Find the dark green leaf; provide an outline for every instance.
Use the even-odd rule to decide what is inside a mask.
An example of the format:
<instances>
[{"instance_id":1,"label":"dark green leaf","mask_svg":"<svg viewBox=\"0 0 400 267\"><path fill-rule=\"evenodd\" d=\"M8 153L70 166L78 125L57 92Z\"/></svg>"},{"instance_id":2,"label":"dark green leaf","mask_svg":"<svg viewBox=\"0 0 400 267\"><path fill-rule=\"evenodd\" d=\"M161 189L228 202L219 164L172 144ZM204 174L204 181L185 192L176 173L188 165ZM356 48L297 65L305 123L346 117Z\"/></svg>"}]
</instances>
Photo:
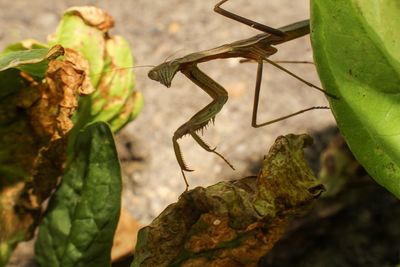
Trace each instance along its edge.
<instances>
[{"instance_id":1,"label":"dark green leaf","mask_svg":"<svg viewBox=\"0 0 400 267\"><path fill-rule=\"evenodd\" d=\"M0 99L1 99L14 92L16 92L22 88L26 85L24 81L19 74L20 74L20 71L16 69L7 69L7 70L0 72Z\"/></svg>"},{"instance_id":2,"label":"dark green leaf","mask_svg":"<svg viewBox=\"0 0 400 267\"><path fill-rule=\"evenodd\" d=\"M107 124L99 122L87 126L78 136L76 140L73 159L69 163L61 185L53 197L49 206L48 212L40 227L38 238L35 246L36 258L41 267L59 267L79 266L92 267L110 266L110 253L114 234L120 212L121 176L119 163L112 134Z\"/></svg>"}]
</instances>

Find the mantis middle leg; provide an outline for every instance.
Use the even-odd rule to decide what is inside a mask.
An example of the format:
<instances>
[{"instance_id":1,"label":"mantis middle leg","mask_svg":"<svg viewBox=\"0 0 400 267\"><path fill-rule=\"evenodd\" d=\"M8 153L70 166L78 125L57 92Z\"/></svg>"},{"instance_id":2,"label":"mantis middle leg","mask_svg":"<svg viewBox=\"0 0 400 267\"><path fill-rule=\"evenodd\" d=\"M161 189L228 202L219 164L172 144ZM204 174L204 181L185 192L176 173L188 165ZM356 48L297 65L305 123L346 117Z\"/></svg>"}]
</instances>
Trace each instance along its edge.
<instances>
[{"instance_id":1,"label":"mantis middle leg","mask_svg":"<svg viewBox=\"0 0 400 267\"><path fill-rule=\"evenodd\" d=\"M295 112L275 119L259 124L257 122L257 115L258 111L259 99L261 85L263 66L263 61L259 61L258 63L256 81L254 98L252 115L252 119L251 123L252 127L257 128L272 124L276 122L281 121L308 111L318 109L329 109L329 107L322 106L318 106L312 107ZM313 88L326 94L326 92L322 89L308 82L278 65L272 61L267 59L263 59L266 61L276 67L286 72L295 78L299 80ZM335 96L328 95L335 98Z\"/></svg>"},{"instance_id":2,"label":"mantis middle leg","mask_svg":"<svg viewBox=\"0 0 400 267\"><path fill-rule=\"evenodd\" d=\"M253 106L252 121L252 126L256 128L264 126L286 119L311 110L318 109L328 109L328 107L323 107L319 106L315 107L312 107L298 111L294 113L283 116L257 125L257 115L262 75L263 65L263 61L260 59L258 63L256 83L255 90L255 94ZM285 36L285 32L259 23L255 21L248 19L226 10L221 8L221 5L229 0L223 0L215 4L214 11L224 16L247 25L251 27L259 30L269 34L284 38ZM291 72L272 61L266 58L263 60L265 61L282 70L297 79L311 87L322 92L330 97L337 98L327 93L322 89L308 82ZM305 28L299 28L299 31L305 31Z\"/></svg>"}]
</instances>

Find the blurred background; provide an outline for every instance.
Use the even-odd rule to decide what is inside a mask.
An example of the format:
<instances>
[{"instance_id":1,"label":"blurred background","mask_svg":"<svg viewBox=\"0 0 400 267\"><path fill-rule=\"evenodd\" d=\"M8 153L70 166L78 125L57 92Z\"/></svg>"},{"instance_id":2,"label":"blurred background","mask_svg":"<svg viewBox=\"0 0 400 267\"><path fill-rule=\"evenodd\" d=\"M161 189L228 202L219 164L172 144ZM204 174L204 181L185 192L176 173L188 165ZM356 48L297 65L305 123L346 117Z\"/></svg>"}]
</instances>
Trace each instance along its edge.
<instances>
[{"instance_id":1,"label":"blurred background","mask_svg":"<svg viewBox=\"0 0 400 267\"><path fill-rule=\"evenodd\" d=\"M63 12L69 7L79 5L94 5L107 11L115 20L115 27L110 34L124 36L131 45L135 58L136 65L158 65L166 60L250 37L261 32L212 12L217 0L144 0L124 1L118 0L88 1L55 1L35 0L29 1L17 0L11 1L0 0L0 47L4 48L8 44L29 38L45 41L48 35L54 32ZM136 68L137 90L141 91L144 97L145 105L140 116L116 135L117 144L121 159L124 175L124 187L123 205L141 225L147 224L169 204L175 201L185 187L173 150L171 140L175 130L209 102L211 98L179 72L173 81L171 88L167 88L147 78L148 68ZM218 181L234 179L257 174L257 166L277 136L292 133L311 133L336 124L329 110L312 111L266 127L255 129L251 127L251 120L256 70L256 63L241 64L238 59L227 59L201 64L200 68L227 89L230 99L216 118L214 126L209 127L204 136L206 141L228 159L237 170L231 170L219 157L203 150L195 141L187 137L180 140L182 151L188 165L196 171L187 174L190 187L210 185ZM259 123L305 108L328 105L323 95L272 66L265 66L259 111ZM231 0L222 7L242 16L273 27L280 27L309 17L309 0L287 0L259 1ZM313 61L309 35L278 47L279 51L272 59L279 60ZM287 68L311 83L320 85L314 66L310 64L286 64ZM20 262L9 266L25 266Z\"/></svg>"}]
</instances>

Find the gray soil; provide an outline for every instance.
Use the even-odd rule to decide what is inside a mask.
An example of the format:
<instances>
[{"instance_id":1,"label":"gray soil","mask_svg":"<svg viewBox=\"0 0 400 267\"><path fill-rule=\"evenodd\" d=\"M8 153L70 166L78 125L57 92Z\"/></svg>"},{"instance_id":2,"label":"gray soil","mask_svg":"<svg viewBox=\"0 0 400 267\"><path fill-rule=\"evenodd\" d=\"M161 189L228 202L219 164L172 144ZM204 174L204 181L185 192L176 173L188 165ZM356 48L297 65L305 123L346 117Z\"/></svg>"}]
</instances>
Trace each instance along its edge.
<instances>
[{"instance_id":1,"label":"gray soil","mask_svg":"<svg viewBox=\"0 0 400 267\"><path fill-rule=\"evenodd\" d=\"M127 38L135 55L136 65L156 65L171 57L177 57L255 35L258 31L214 13L212 9L217 0L201 0L71 1L17 0L11 1L0 0L0 48L10 43L29 38L45 41L48 34L53 33L64 10L73 5L93 5L103 8L115 18L116 25L112 32ZM200 109L210 102L210 98L183 75L177 74L170 89L147 78L147 68L136 68L137 87L144 95L145 105L140 116L121 131L116 137L125 176L124 206L143 224L148 223L170 203L175 201L185 187L172 147L171 139L174 131ZM205 133L205 140L227 158L235 166L236 171L231 170L219 157L203 150L190 138L181 139L181 147L188 165L196 171L187 175L191 187L206 186L221 180L232 179L255 174L250 166L261 159L277 136L292 133L313 132L334 124L334 120L330 112L325 110L314 111L259 129L251 128L251 119L256 65L252 63L241 64L235 58L202 64L200 68L229 90L230 99L217 117L215 123ZM262 96L259 113L259 121L269 120L304 108L328 105L323 95L271 66L266 66L264 72ZM224 7L244 16L274 27L279 27L309 17L309 0L289 0L259 1L231 0ZM313 60L309 37L307 36L279 47L279 52L271 59L284 60ZM313 84L320 85L314 66L309 64L291 64L286 67ZM30 250L21 245L9 266L29 266Z\"/></svg>"}]
</instances>

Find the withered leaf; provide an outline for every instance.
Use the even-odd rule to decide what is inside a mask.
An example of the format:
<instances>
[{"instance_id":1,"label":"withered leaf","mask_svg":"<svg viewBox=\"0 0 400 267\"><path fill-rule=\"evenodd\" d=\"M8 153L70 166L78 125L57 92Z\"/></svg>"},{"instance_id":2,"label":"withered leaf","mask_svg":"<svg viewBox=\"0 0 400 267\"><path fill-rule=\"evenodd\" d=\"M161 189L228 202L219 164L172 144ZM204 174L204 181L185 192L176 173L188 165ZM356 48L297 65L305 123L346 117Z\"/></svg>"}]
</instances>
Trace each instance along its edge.
<instances>
[{"instance_id":1,"label":"withered leaf","mask_svg":"<svg viewBox=\"0 0 400 267\"><path fill-rule=\"evenodd\" d=\"M80 94L89 93L93 90L87 77L88 66L84 59L76 52L70 49L65 49L64 61L55 60L64 50L58 45L47 51L43 58L49 61L45 78L38 81L33 80L26 72L21 77L28 83L1 99L0 108L0 118L2 125L2 135L0 135L0 184L0 245L5 251L4 258L8 255L19 241L31 238L34 230L39 221L42 210L41 205L45 199L49 196L56 186L66 160L66 149L67 135L72 127L71 117L77 109L77 99Z\"/></svg>"},{"instance_id":2,"label":"withered leaf","mask_svg":"<svg viewBox=\"0 0 400 267\"><path fill-rule=\"evenodd\" d=\"M70 131L73 126L71 118L78 106L78 96L81 94L86 94L90 93L94 90L88 78L88 65L86 60L76 51L67 48L65 51L65 61L51 61L47 71L46 82L38 85L34 85L34 87L40 95L39 99L29 108L28 113L30 114L32 127L39 136L49 137L52 141L66 135ZM27 96L20 96L21 102L26 100ZM31 90L23 91L27 93Z\"/></svg>"},{"instance_id":3,"label":"withered leaf","mask_svg":"<svg viewBox=\"0 0 400 267\"><path fill-rule=\"evenodd\" d=\"M271 250L274 245L279 239L294 216L301 214L323 191L323 187L313 175L304 158L303 148L313 143L311 137L304 135L288 135L279 137L275 142L264 161L258 177L248 177L240 180L228 182L222 182L206 188L198 187L182 194L178 202L170 205L147 227L140 230L134 261L131 266L183 266L188 267L203 266L256 266L260 258Z\"/></svg>"}]
</instances>

